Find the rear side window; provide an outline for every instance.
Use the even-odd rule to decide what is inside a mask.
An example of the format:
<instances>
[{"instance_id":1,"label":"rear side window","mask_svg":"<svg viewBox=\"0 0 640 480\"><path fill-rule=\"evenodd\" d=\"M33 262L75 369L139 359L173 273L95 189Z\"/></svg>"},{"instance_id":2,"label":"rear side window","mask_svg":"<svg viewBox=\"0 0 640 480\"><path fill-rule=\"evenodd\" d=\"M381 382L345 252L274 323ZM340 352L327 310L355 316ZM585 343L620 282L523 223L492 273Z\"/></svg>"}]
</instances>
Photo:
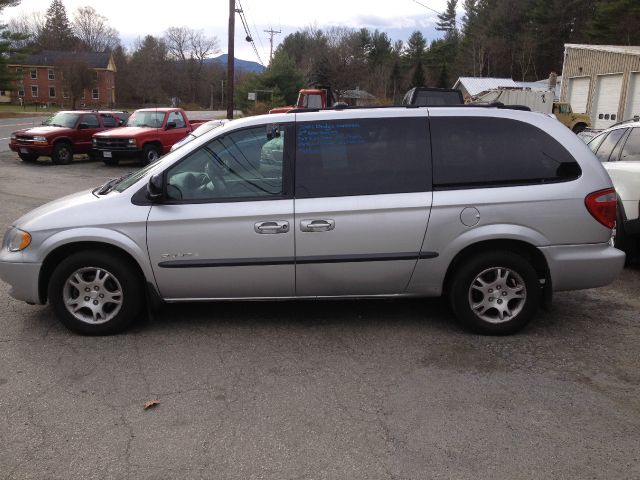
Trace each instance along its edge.
<instances>
[{"instance_id":1,"label":"rear side window","mask_svg":"<svg viewBox=\"0 0 640 480\"><path fill-rule=\"evenodd\" d=\"M600 145L595 152L597 157L602 162L608 162L614 149L618 144L620 140L623 136L627 129L621 128L620 129L612 130L603 140Z\"/></svg>"},{"instance_id":2,"label":"rear side window","mask_svg":"<svg viewBox=\"0 0 640 480\"><path fill-rule=\"evenodd\" d=\"M427 120L418 118L386 118L382 119L356 119L297 123L296 142L296 198L306 198L400 193L427 191L431 189L428 132Z\"/></svg>"},{"instance_id":3,"label":"rear side window","mask_svg":"<svg viewBox=\"0 0 640 480\"><path fill-rule=\"evenodd\" d=\"M640 161L640 128L633 128L630 133L621 154L620 161Z\"/></svg>"},{"instance_id":4,"label":"rear side window","mask_svg":"<svg viewBox=\"0 0 640 480\"><path fill-rule=\"evenodd\" d=\"M102 116L103 124L106 127L114 127L116 126L116 122L114 117L110 115L106 115L104 114L100 116Z\"/></svg>"},{"instance_id":5,"label":"rear side window","mask_svg":"<svg viewBox=\"0 0 640 480\"><path fill-rule=\"evenodd\" d=\"M521 185L568 181L580 177L581 169L571 154L559 143L545 132L529 124L511 119L479 117L437 117L431 119L434 188L447 189L459 188Z\"/></svg>"}]
</instances>

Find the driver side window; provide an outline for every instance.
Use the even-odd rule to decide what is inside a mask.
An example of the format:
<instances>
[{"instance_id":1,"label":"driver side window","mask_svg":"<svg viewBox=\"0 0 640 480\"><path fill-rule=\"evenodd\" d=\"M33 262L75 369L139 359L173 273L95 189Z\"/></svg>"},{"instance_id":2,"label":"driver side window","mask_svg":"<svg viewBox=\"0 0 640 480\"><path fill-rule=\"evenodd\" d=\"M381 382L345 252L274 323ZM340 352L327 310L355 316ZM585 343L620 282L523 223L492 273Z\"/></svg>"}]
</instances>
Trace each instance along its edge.
<instances>
[{"instance_id":1,"label":"driver side window","mask_svg":"<svg viewBox=\"0 0 640 480\"><path fill-rule=\"evenodd\" d=\"M193 152L181 162L170 169L167 175L167 194L170 199L182 201L198 201L236 199L248 199L282 196L284 191L283 179L285 134L286 128L275 125L262 126L236 131L216 138Z\"/></svg>"}]
</instances>

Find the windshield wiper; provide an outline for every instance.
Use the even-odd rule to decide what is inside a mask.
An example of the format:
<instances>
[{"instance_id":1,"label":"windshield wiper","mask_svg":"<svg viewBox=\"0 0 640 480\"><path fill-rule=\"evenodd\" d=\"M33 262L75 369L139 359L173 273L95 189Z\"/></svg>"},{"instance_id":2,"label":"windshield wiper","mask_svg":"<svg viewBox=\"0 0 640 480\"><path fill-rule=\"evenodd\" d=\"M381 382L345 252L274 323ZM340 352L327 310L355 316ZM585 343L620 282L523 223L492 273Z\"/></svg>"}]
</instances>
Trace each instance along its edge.
<instances>
[{"instance_id":1,"label":"windshield wiper","mask_svg":"<svg viewBox=\"0 0 640 480\"><path fill-rule=\"evenodd\" d=\"M129 172L124 175L120 177L114 178L108 181L97 190L97 194L99 195L103 195L111 191L115 185L133 174L133 172Z\"/></svg>"}]
</instances>

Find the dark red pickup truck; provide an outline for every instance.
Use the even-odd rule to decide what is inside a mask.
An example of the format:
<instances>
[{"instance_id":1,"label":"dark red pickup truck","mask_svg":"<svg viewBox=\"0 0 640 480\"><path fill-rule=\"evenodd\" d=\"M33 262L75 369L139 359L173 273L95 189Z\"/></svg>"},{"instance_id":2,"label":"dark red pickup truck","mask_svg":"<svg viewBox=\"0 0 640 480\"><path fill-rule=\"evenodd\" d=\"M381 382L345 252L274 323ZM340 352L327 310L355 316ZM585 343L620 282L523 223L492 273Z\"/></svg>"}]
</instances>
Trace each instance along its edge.
<instances>
[{"instance_id":1,"label":"dark red pickup truck","mask_svg":"<svg viewBox=\"0 0 640 480\"><path fill-rule=\"evenodd\" d=\"M172 145L187 136L193 129L207 120L189 120L183 109L179 108L148 108L135 111L128 120L126 127L111 131L102 132L93 136L93 151L96 157L102 159L106 165L117 165L122 158L137 158L143 166L156 160L162 155L170 151Z\"/></svg>"},{"instance_id":2,"label":"dark red pickup truck","mask_svg":"<svg viewBox=\"0 0 640 480\"><path fill-rule=\"evenodd\" d=\"M91 153L91 140L93 135L104 130L121 126L127 119L129 114L125 112L113 111L60 111L45 121L42 126L17 131L12 133L9 146L11 150L15 151L24 162L35 162L39 156L50 156L54 164L67 164L71 162L74 154Z\"/></svg>"}]
</instances>

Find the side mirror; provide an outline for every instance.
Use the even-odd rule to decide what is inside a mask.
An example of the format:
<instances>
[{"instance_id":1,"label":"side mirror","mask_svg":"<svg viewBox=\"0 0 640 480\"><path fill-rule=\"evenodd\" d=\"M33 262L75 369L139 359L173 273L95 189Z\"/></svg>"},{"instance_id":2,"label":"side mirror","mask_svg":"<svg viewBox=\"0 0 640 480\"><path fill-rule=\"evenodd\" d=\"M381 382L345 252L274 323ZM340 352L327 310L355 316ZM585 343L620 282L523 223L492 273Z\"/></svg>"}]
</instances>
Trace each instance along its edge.
<instances>
[{"instance_id":1,"label":"side mirror","mask_svg":"<svg viewBox=\"0 0 640 480\"><path fill-rule=\"evenodd\" d=\"M163 191L163 176L160 172L160 174L156 174L151 177L147 185L147 198L151 201L158 201L162 199L164 194Z\"/></svg>"},{"instance_id":2,"label":"side mirror","mask_svg":"<svg viewBox=\"0 0 640 480\"><path fill-rule=\"evenodd\" d=\"M80 123L78 126L79 131L80 130L87 129L89 128L89 125L86 123Z\"/></svg>"},{"instance_id":3,"label":"side mirror","mask_svg":"<svg viewBox=\"0 0 640 480\"><path fill-rule=\"evenodd\" d=\"M166 126L166 130L173 129L177 128L176 127L176 122L173 121L169 121Z\"/></svg>"}]
</instances>

